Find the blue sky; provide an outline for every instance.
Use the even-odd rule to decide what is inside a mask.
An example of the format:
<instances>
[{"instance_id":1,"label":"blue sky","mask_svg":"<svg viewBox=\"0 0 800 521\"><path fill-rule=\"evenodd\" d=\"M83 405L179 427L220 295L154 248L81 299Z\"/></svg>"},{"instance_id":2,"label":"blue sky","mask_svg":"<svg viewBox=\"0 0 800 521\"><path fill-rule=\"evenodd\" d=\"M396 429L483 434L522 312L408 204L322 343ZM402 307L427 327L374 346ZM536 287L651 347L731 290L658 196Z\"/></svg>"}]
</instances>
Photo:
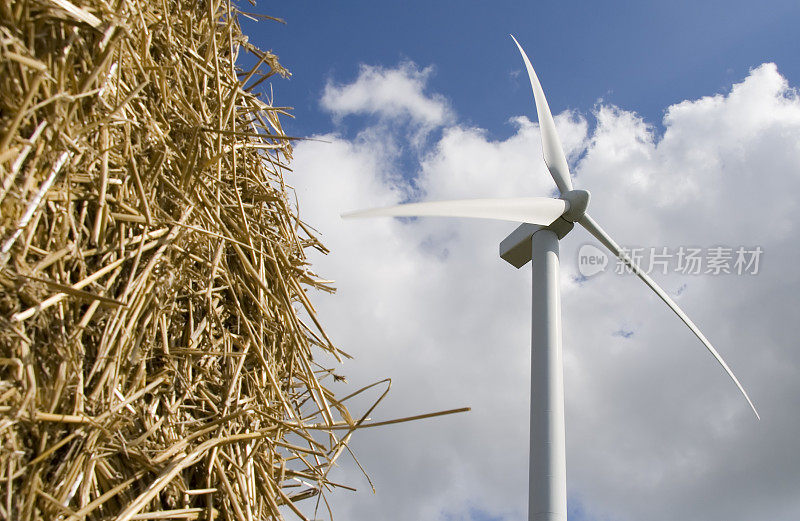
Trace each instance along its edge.
<instances>
[{"instance_id":1,"label":"blue sky","mask_svg":"<svg viewBox=\"0 0 800 521\"><path fill-rule=\"evenodd\" d=\"M326 81L348 82L356 78L359 64L392 66L405 59L435 70L428 88L447 95L461 119L489 130L494 137L503 138L514 132L506 120L531 101L529 90L521 62L508 33L514 33L526 49L539 73L554 114L568 108L589 113L599 98L637 112L652 124L660 125L664 108L676 102L724 91L747 75L750 68L763 62L776 62L782 75L795 85L800 77L797 34L800 4L791 0L758 2L733 0L652 2L630 1L592 2L556 1L522 2L499 1L387 2L364 1L320 2L302 1L258 5L258 9L286 20L285 26L272 23L244 24L251 41L275 51L294 75L290 81L272 84L279 102L293 106L297 120L286 123L287 130L303 136L330 129L330 119L319 110L318 100Z\"/></svg>"},{"instance_id":2,"label":"blue sky","mask_svg":"<svg viewBox=\"0 0 800 521\"><path fill-rule=\"evenodd\" d=\"M530 321L530 269L514 270L497 257L497 243L515 227L509 223L424 219L341 222L340 212L420 200L547 195L555 188L541 160L540 138L531 92L520 56L508 34L513 33L528 52L544 87L577 187L592 190L591 215L624 247L763 248L763 260L757 276L660 273L653 276L709 337L747 389L763 416L758 423L740 394L696 339L635 277L605 272L582 278L577 265L579 246L598 244L579 228L561 242L568 483L570 521L735 521L800 519L800 406L800 352L795 348L800 326L795 317L800 289L797 196L800 191L800 50L797 37L800 3L787 1L756 2L295 2L259 4L257 10L287 21L242 24L253 43L276 52L294 77L269 81L277 105L294 107L295 120L282 120L288 134L316 138L297 143L287 183L296 188L302 218L319 231L330 255L310 253L311 266L323 278L336 280L337 293L311 295L329 337L356 358L336 370L351 382L333 389L341 395L390 375L393 390L373 415L377 421L470 405L471 413L358 432L350 443L377 487L374 495L354 463L343 461L330 477L360 490L329 494L336 518L437 521L462 520L522 521L526 516ZM350 405L356 413L369 405L366 401Z\"/></svg>"}]
</instances>

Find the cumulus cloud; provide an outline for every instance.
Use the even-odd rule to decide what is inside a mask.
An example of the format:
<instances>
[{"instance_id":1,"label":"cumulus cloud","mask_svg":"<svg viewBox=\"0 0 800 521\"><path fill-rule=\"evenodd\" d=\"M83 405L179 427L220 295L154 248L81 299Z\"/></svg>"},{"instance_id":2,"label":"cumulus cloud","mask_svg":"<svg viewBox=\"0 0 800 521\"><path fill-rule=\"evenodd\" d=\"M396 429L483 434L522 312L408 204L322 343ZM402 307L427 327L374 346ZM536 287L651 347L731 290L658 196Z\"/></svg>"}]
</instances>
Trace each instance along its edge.
<instances>
[{"instance_id":1,"label":"cumulus cloud","mask_svg":"<svg viewBox=\"0 0 800 521\"><path fill-rule=\"evenodd\" d=\"M795 348L800 326L795 317L800 278L794 266L800 255L795 217L800 180L800 100L773 64L763 64L725 93L668 106L660 137L649 123L623 107L599 105L593 114L562 113L555 117L578 187L592 190L591 213L621 244L631 246L759 246L765 250L758 276L690 276L673 273L656 277L713 341L750 393L764 418L758 423L737 390L686 327L635 277L606 272L581 281L577 269L577 249L594 239L578 228L562 241L562 295L567 413L567 454L570 509L578 519L651 520L794 520L800 516L800 452L798 407L800 354ZM311 258L317 273L337 280L338 294L312 296L330 337L355 358L339 369L351 382L340 393L391 375L394 388L372 418L385 419L469 405L471 413L357 432L351 443L378 490L374 496L355 465L344 462L332 479L359 487L359 493L337 492L329 496L340 519L526 519L530 325L530 267L515 270L498 258L497 243L514 228L512 224L451 219L381 219L345 222L337 216L347 210L398 203L412 196L425 199L549 195L555 189L541 159L539 127L524 117L515 118L516 132L505 140L493 140L485 130L460 125L440 95L425 93L428 72L408 63L393 69L364 66L354 83L327 87L322 104L335 116L370 112L383 119L361 130L376 140L347 139L334 133L297 144L292 176L303 218L317 228L332 253ZM376 146L377 139L401 140L385 122L408 119L442 127L441 137L416 151L416 171L402 177L394 146Z\"/></svg>"},{"instance_id":2,"label":"cumulus cloud","mask_svg":"<svg viewBox=\"0 0 800 521\"><path fill-rule=\"evenodd\" d=\"M347 84L337 84L331 81L326 84L321 100L321 106L335 117L340 118L349 115L372 115L384 119L403 119L426 128L435 128L453 120L453 115L446 99L439 94L426 94L424 90L426 82L433 72L433 67L421 69L411 62L404 62L396 68L388 69L378 66L362 65L355 81Z\"/></svg>"}]
</instances>

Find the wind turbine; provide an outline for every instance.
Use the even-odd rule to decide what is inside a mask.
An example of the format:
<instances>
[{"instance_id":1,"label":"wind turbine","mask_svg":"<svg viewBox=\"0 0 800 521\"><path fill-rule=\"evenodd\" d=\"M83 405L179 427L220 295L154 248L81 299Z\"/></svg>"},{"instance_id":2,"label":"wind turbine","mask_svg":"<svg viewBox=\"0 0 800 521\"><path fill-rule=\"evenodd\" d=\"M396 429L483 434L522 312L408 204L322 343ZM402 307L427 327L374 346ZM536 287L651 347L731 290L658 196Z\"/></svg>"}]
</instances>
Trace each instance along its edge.
<instances>
[{"instance_id":1,"label":"wind turbine","mask_svg":"<svg viewBox=\"0 0 800 521\"><path fill-rule=\"evenodd\" d=\"M523 223L500 243L500 256L519 269L532 259L532 333L529 480L529 521L567 521L564 401L559 279L559 243L578 223L631 269L692 331L719 363L737 387L759 420L758 412L747 393L722 357L694 323L653 279L649 277L587 213L590 196L588 191L573 189L568 166L549 107L537 76L525 51L512 35L525 63L532 87L541 133L544 160L561 194L560 198L527 197L523 198L458 200L414 203L347 213L341 217L410 216L434 216L480 218L511 221Z\"/></svg>"}]
</instances>

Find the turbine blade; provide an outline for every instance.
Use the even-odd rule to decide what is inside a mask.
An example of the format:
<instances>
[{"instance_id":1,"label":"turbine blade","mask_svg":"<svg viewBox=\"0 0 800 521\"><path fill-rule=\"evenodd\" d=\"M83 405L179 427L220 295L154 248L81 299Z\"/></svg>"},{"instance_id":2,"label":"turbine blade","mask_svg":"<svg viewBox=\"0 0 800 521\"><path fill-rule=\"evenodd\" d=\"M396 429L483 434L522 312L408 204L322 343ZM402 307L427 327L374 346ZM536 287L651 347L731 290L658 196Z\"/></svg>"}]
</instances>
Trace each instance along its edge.
<instances>
[{"instance_id":1,"label":"turbine blade","mask_svg":"<svg viewBox=\"0 0 800 521\"><path fill-rule=\"evenodd\" d=\"M611 238L589 215L585 214L578 222L616 256L632 269L640 279L646 283L689 328L706 347L724 369L736 385L752 409L759 421L760 417L752 401L726 362L694 323L672 299L668 296L660 286L633 262Z\"/></svg>"},{"instance_id":2,"label":"turbine blade","mask_svg":"<svg viewBox=\"0 0 800 521\"><path fill-rule=\"evenodd\" d=\"M382 208L363 210L342 214L342 218L352 218L386 216L432 216L479 218L529 223L545 226L549 225L565 212L567 208L566 200L537 197L526 198L488 199L475 199L412 203Z\"/></svg>"},{"instance_id":3,"label":"turbine blade","mask_svg":"<svg viewBox=\"0 0 800 521\"><path fill-rule=\"evenodd\" d=\"M540 127L544 160L559 190L563 194L573 189L567 162L553 119L541 85L529 59L522 47L513 35L511 35L521 54L527 69L533 92Z\"/></svg>"}]
</instances>

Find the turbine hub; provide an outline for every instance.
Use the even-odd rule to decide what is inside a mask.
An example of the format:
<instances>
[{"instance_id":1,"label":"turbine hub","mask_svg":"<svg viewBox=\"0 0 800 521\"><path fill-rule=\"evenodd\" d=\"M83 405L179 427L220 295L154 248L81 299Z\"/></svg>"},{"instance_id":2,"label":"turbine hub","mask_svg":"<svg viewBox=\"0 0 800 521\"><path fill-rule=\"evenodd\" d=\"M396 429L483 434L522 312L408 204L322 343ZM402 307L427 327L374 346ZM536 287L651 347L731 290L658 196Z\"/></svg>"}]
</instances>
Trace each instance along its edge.
<instances>
[{"instance_id":1,"label":"turbine hub","mask_svg":"<svg viewBox=\"0 0 800 521\"><path fill-rule=\"evenodd\" d=\"M561 217L570 222L577 222L583 217L586 212L590 198L590 193L585 190L571 190L562 194L561 199L567 201L567 209Z\"/></svg>"}]
</instances>

